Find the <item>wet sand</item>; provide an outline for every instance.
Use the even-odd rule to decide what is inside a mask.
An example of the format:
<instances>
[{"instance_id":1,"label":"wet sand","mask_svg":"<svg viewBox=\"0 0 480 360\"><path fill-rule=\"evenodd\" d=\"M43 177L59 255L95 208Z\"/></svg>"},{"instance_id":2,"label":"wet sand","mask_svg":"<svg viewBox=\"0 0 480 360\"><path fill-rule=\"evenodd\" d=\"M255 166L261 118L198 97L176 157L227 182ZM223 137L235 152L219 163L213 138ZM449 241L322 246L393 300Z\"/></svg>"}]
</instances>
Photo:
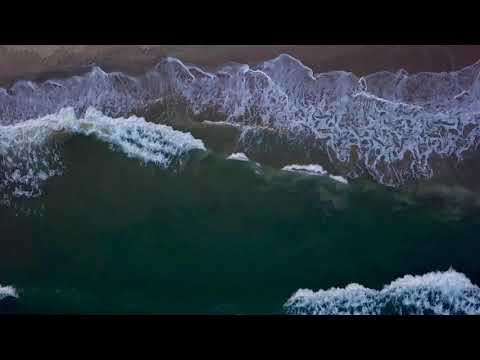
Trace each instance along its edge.
<instances>
[{"instance_id":1,"label":"wet sand","mask_svg":"<svg viewBox=\"0 0 480 360\"><path fill-rule=\"evenodd\" d=\"M93 64L97 64L107 71L121 71L134 75L142 73L155 65L162 57L169 56L179 57L182 61L197 64L211 70L217 66L230 61L253 64L272 58L282 53L287 53L298 58L317 73L335 70L344 70L351 71L358 75L363 75L382 70L394 71L403 68L410 72L433 71L448 71L458 69L471 64L480 59L480 45L250 45L96 45L0 45L0 86L9 86L17 79L42 80L53 77L61 77L81 73Z\"/></svg>"}]
</instances>

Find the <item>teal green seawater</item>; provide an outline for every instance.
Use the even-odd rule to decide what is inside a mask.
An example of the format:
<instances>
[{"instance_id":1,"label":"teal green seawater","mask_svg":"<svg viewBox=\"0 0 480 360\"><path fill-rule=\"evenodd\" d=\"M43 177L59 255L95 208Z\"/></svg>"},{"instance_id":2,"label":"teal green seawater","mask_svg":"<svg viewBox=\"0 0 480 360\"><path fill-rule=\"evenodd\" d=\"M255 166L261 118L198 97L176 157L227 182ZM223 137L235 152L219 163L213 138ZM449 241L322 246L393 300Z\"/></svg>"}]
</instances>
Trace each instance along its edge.
<instances>
[{"instance_id":1,"label":"teal green seawater","mask_svg":"<svg viewBox=\"0 0 480 360\"><path fill-rule=\"evenodd\" d=\"M463 273L475 283L480 283L479 241L480 217L475 212L452 218L439 209L439 202L432 200L417 201L400 196L399 191L372 184L343 184L324 177L291 173L240 161L226 160L224 155L211 152L193 153L177 170L165 170L126 156L94 138L74 135L62 148L66 174L49 179L40 198L22 200L19 209L0 207L0 284L16 286L20 295L15 313L96 314L282 314L284 302L299 288L320 289L345 286L353 282L377 289L404 275L447 270L450 266Z\"/></svg>"}]
</instances>

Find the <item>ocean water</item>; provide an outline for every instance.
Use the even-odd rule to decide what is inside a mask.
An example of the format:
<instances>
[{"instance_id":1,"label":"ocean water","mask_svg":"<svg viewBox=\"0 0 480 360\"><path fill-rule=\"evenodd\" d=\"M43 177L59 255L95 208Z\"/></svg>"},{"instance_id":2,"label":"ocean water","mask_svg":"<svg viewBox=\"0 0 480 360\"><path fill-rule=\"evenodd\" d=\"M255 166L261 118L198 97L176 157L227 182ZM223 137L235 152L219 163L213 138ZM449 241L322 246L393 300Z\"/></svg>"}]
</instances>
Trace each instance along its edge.
<instances>
[{"instance_id":1,"label":"ocean water","mask_svg":"<svg viewBox=\"0 0 480 360\"><path fill-rule=\"evenodd\" d=\"M58 102L63 95L31 95L45 84L27 87L23 83L4 95L0 138L0 313L106 314L480 314L480 241L480 202L477 192L451 186L436 192L416 192L399 185L408 171L392 159L386 168L360 158L363 169L357 173L331 165L345 154L351 143L371 135L372 155L382 150L385 162L397 141L366 125L349 126L343 119L329 130L335 141L328 149L333 153L338 146L338 159L321 163L305 152L305 161L279 165L275 162L263 162L259 150L271 151L267 158L285 156L270 143L245 138L266 127L269 120L258 124L238 115L239 108L224 102L228 125L244 127L233 151L228 151L199 134L131 115L131 110L147 98L129 88L118 91L121 82L108 83L106 74L97 70L83 78L68 79L56 86L76 89L74 98ZM384 111L405 117L403 130L396 128L417 157L407 169L424 178L434 172L428 157L433 148L452 155L461 147L470 150L477 146L478 94L472 90L463 103L455 106L458 129L446 122L443 109L434 112L432 103L419 105L386 105L385 101L406 100L405 89L396 93L377 90ZM477 67L470 67L455 78L453 94L464 85L478 88ZM248 75L270 86L264 75L288 59L267 62ZM286 64L293 69L282 81L314 81L299 64ZM424 130L432 123L453 130L438 141ZM211 75L191 66L188 71L211 92ZM334 74L334 96L344 96L345 74ZM371 104L361 112L370 122L380 109ZM200 104L197 84L182 90ZM310 119L306 122L320 133L325 120ZM29 99L38 100L37 112L21 104ZM303 118L301 114L277 119L281 124ZM249 69L236 66L229 74L248 73ZM430 96L442 107L444 93ZM295 130L303 134L297 124L286 132L288 140ZM369 130L351 138L352 129ZM150 95L155 80L131 80L148 82ZM323 103L324 115L333 110ZM270 129L286 129L274 122ZM418 133L433 139L422 142ZM409 127L414 119L424 124ZM393 182L392 168L399 174ZM382 120L386 127L393 118ZM303 103L304 109L311 109L311 104ZM339 123L347 126L342 134ZM119 96L125 93L135 101ZM358 176L364 170L371 176ZM280 107L278 115L288 110Z\"/></svg>"},{"instance_id":2,"label":"ocean water","mask_svg":"<svg viewBox=\"0 0 480 360\"><path fill-rule=\"evenodd\" d=\"M19 297L14 312L41 313L126 314L131 313L188 314L280 314L293 311L284 304L299 288L324 289L358 283L375 290L406 274L423 274L433 271L446 271L451 267L465 274L473 282L479 282L480 268L478 264L480 217L472 215L453 220L439 215L434 204L414 204L395 198L396 191L375 185L345 184L324 176L271 169L251 162L227 159L224 155L196 149L186 154L182 165L169 169L131 157L98 138L81 134L65 139L59 151L64 166L63 175L50 177L43 186L41 197L14 199L14 205L0 208L0 227L3 231L0 246L0 271L3 285L13 285Z\"/></svg>"}]
</instances>

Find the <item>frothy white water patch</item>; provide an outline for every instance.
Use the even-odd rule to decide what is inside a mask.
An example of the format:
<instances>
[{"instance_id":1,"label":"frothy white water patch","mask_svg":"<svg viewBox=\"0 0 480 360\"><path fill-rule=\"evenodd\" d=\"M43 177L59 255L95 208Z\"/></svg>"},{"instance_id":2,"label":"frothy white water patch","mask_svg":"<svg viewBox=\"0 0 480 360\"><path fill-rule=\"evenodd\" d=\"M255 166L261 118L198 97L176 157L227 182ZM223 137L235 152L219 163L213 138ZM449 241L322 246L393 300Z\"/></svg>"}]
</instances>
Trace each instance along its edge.
<instances>
[{"instance_id":1,"label":"frothy white water patch","mask_svg":"<svg viewBox=\"0 0 480 360\"><path fill-rule=\"evenodd\" d=\"M285 171L296 172L306 173L316 175L326 175L328 171L325 171L321 165L315 164L303 165L293 164L291 165L287 165L281 169Z\"/></svg>"},{"instance_id":2,"label":"frothy white water patch","mask_svg":"<svg viewBox=\"0 0 480 360\"><path fill-rule=\"evenodd\" d=\"M461 70L447 73L429 73L409 74L404 71L394 73L383 71L360 78L349 72L339 71L316 74L294 57L284 54L252 68L241 64L227 64L214 73L209 73L196 66L188 66L174 58L165 58L153 69L140 77L132 77L119 73L107 73L95 67L87 75L40 83L20 81L8 89L0 89L0 123L9 124L55 112L66 106L74 107L77 116L83 116L88 106L93 106L109 116L123 116L158 99L167 102L181 99L195 115L215 112L223 115L227 122L244 126L267 127L287 135L292 142L314 138L313 143L309 145L327 153L331 161L350 162L354 152L359 175L365 172L382 184L398 185L410 179L427 178L433 176L432 160L434 156L451 157L461 160L465 152L477 150L480 143L480 61Z\"/></svg>"},{"instance_id":3,"label":"frothy white water patch","mask_svg":"<svg viewBox=\"0 0 480 360\"><path fill-rule=\"evenodd\" d=\"M41 185L50 177L62 174L63 167L58 146L54 144L55 135L62 134L79 134L96 137L129 156L139 159L145 162L151 162L163 168L169 167L173 161L189 151L195 149L206 150L202 141L194 138L191 134L177 131L168 126L146 122L143 118L133 116L128 118L111 118L91 107L86 110L84 117L78 118L75 113L73 108L65 108L54 114L39 118L30 120L14 125L0 126L0 189L3 194L2 202L8 204L12 197L33 197L41 195Z\"/></svg>"},{"instance_id":4,"label":"frothy white water patch","mask_svg":"<svg viewBox=\"0 0 480 360\"><path fill-rule=\"evenodd\" d=\"M280 131L294 142L300 142L304 139L315 139L310 146L326 152L332 161L351 162L352 152L356 152L356 176L367 173L379 182L388 185L398 185L410 179L433 177L432 156L451 157L461 160L465 152L477 149L480 143L480 62L461 70L448 73L423 73L410 75L403 71L397 73L381 72L360 78L351 73L340 71L317 74L293 57L284 54L272 60L264 62L253 68L241 65L225 66L210 76L197 77L184 65L177 60L167 73L181 75L169 80L170 88L187 102L196 115L214 110L225 115L228 122L250 126L262 126Z\"/></svg>"},{"instance_id":5,"label":"frothy white water patch","mask_svg":"<svg viewBox=\"0 0 480 360\"><path fill-rule=\"evenodd\" d=\"M172 161L187 152L194 149L206 150L202 141L193 137L190 133L186 133L175 130L169 126L147 122L142 118L134 116L127 118L112 118L104 115L93 108L89 108L86 113L84 118L73 122L69 128L71 132L87 135L93 135L119 149L130 157L134 157L142 160L145 162L152 162L164 168L168 167ZM70 113L73 114L73 109L69 109Z\"/></svg>"},{"instance_id":6,"label":"frothy white water patch","mask_svg":"<svg viewBox=\"0 0 480 360\"><path fill-rule=\"evenodd\" d=\"M18 298L18 294L15 288L11 286L4 286L4 287L0 285L0 301L8 297L11 297Z\"/></svg>"},{"instance_id":7,"label":"frothy white water patch","mask_svg":"<svg viewBox=\"0 0 480 360\"><path fill-rule=\"evenodd\" d=\"M329 177L334 180L338 182L340 182L344 184L348 184L348 180L345 178L341 176L331 175L330 173Z\"/></svg>"},{"instance_id":8,"label":"frothy white water patch","mask_svg":"<svg viewBox=\"0 0 480 360\"><path fill-rule=\"evenodd\" d=\"M284 305L287 314L322 315L378 315L383 314L410 315L480 315L480 288L472 283L465 275L451 269L445 272L433 272L418 276L407 275L394 281L379 291L367 288L358 284L351 284L344 288L333 288L326 290L320 290L316 292L306 289L298 290Z\"/></svg>"},{"instance_id":9,"label":"frothy white water patch","mask_svg":"<svg viewBox=\"0 0 480 360\"><path fill-rule=\"evenodd\" d=\"M245 161L250 161L250 159L243 153L232 153L231 155L226 158L230 160Z\"/></svg>"},{"instance_id":10,"label":"frothy white water patch","mask_svg":"<svg viewBox=\"0 0 480 360\"><path fill-rule=\"evenodd\" d=\"M340 182L344 184L348 184L348 180L341 176L332 175L327 172L321 165L315 164L303 165L293 164L291 165L284 166L281 170L301 173L313 175L324 176L328 175L328 177L335 181Z\"/></svg>"},{"instance_id":11,"label":"frothy white water patch","mask_svg":"<svg viewBox=\"0 0 480 360\"><path fill-rule=\"evenodd\" d=\"M201 122L203 123L202 124L214 126L225 126L237 128L242 128L242 126L241 125L225 121L213 121L205 120Z\"/></svg>"}]
</instances>

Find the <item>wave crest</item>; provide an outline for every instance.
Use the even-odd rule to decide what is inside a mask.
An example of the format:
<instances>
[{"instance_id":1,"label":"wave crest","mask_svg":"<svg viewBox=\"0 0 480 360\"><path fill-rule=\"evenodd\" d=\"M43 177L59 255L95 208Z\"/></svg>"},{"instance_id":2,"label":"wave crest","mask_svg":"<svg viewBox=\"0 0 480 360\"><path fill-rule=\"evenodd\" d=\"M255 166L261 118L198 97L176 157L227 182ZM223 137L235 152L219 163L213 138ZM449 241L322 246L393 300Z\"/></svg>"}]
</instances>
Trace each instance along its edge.
<instances>
[{"instance_id":1,"label":"wave crest","mask_svg":"<svg viewBox=\"0 0 480 360\"><path fill-rule=\"evenodd\" d=\"M13 125L0 127L0 167L2 171L0 175L0 189L4 196L0 200L8 204L12 197L35 197L41 195L41 186L50 177L62 174L63 168L58 144L54 140L54 134L80 134L88 136L94 136L129 156L139 159L145 162L151 162L163 168L169 167L173 161L193 149L206 150L202 141L194 138L191 134L177 131L168 126L146 122L143 118L134 116L127 118L112 118L104 115L99 111L93 108L88 108L83 118L77 117L73 108L65 108L54 114Z\"/></svg>"},{"instance_id":2,"label":"wave crest","mask_svg":"<svg viewBox=\"0 0 480 360\"><path fill-rule=\"evenodd\" d=\"M350 284L344 288L333 288L316 292L306 289L298 290L284 305L287 314L319 315L435 315L480 315L480 288L472 283L465 275L451 269L445 272L433 272L420 276L407 275L394 281L379 291L367 288L358 284Z\"/></svg>"}]
</instances>

